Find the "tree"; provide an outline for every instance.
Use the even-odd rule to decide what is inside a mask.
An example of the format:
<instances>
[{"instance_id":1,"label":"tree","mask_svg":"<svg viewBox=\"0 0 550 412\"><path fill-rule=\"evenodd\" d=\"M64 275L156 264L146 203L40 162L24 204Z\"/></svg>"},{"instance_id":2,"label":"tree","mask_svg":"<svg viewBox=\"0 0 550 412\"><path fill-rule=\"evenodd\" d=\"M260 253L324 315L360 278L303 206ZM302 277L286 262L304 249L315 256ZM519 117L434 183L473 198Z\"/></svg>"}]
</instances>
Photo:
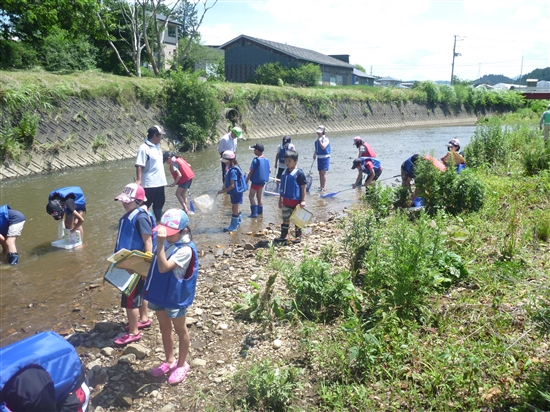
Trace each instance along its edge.
<instances>
[{"instance_id":1,"label":"tree","mask_svg":"<svg viewBox=\"0 0 550 412\"><path fill-rule=\"evenodd\" d=\"M186 70L203 70L208 77L215 77L219 80L219 69L223 62L223 53L218 49L202 45L200 35L191 40L190 37L180 39L178 45L174 58L171 62L174 67ZM193 43L184 57L183 50L187 49L187 44L190 40ZM220 78L224 79L224 72Z\"/></svg>"},{"instance_id":2,"label":"tree","mask_svg":"<svg viewBox=\"0 0 550 412\"><path fill-rule=\"evenodd\" d=\"M354 67L359 70L363 72L364 73L366 73L366 69L361 65L359 64L355 64Z\"/></svg>"}]
</instances>

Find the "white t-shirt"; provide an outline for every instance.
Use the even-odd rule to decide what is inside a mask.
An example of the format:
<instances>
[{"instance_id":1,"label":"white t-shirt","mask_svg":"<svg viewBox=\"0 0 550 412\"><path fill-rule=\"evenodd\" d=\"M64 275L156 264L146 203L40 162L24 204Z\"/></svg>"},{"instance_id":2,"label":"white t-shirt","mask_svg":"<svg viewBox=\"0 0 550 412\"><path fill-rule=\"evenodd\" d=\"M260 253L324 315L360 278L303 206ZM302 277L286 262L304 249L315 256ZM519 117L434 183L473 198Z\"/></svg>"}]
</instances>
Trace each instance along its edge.
<instances>
[{"instance_id":1,"label":"white t-shirt","mask_svg":"<svg viewBox=\"0 0 550 412\"><path fill-rule=\"evenodd\" d=\"M168 260L176 263L176 266L173 271L175 277L179 280L184 279L186 272L191 260L192 254L192 248L186 245L190 240L189 235L185 235L182 240L185 246L175 252ZM164 248L165 246L165 250L171 245L169 242L165 241Z\"/></svg>"},{"instance_id":2,"label":"white t-shirt","mask_svg":"<svg viewBox=\"0 0 550 412\"><path fill-rule=\"evenodd\" d=\"M233 139L230 132L229 134L224 135L221 139L218 146L218 153L222 153L227 150L230 150L236 153L237 146L237 142L238 138Z\"/></svg>"},{"instance_id":3,"label":"white t-shirt","mask_svg":"<svg viewBox=\"0 0 550 412\"><path fill-rule=\"evenodd\" d=\"M152 188L166 186L167 184L163 162L163 154L160 145L155 145L146 139L145 141L138 149L135 165L143 167L142 174L141 186L145 188Z\"/></svg>"}]
</instances>

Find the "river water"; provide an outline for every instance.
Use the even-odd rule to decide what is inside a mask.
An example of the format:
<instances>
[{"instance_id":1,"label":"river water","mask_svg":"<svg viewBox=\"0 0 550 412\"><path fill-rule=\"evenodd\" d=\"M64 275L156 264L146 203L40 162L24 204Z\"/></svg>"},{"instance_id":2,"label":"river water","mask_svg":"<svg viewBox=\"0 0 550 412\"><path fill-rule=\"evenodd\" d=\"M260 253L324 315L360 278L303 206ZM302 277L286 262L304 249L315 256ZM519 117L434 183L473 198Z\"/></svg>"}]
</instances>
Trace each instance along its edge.
<instances>
[{"instance_id":1,"label":"river water","mask_svg":"<svg viewBox=\"0 0 550 412\"><path fill-rule=\"evenodd\" d=\"M3 181L0 193L0 204L7 204L25 214L27 221L21 237L16 241L21 261L17 266L0 265L0 346L23 338L37 331L52 328L59 331L78 324L87 324L91 327L101 310L118 311L119 292L108 284L101 286L102 276L107 266L106 258L112 253L117 233L118 220L124 211L120 203L113 200L127 184L133 182L135 174L133 159L61 172ZM413 154L433 151L436 158L442 157L446 151L445 144L452 138L459 138L464 148L475 131L475 126L418 128L331 134L327 131L332 147L331 165L327 177L327 191L332 192L350 188L357 176L357 172L351 169L352 161L357 155L357 149L352 144L354 136L360 135L372 145L382 163L384 184L399 184L392 176L399 175L401 163ZM280 226L281 220L276 197L264 198L264 217L260 219L249 219L249 201L246 193L242 207L243 223L236 234L223 233L222 228L228 226L230 219L230 204L228 196L216 196L213 212L191 215L191 226L195 242L201 251L216 245L241 244L246 241L257 242L245 233L262 230L270 223ZM48 195L53 189L66 186L80 186L86 195L87 205L84 227L84 246L69 251L50 247L57 235L57 223L45 211ZM191 164L196 175L191 188L192 197L207 194L214 196L221 187L221 177L219 157L215 144L204 151L184 155L185 159ZM312 171L314 179L311 191L307 198L307 208L315 214L314 220L323 220L329 212L338 212L358 201L360 190L349 190L327 199L322 199L315 190L319 183L315 164ZM300 157L298 164L307 174L312 164L313 144L317 134L292 136ZM239 140L237 158L243 170L247 170L254 155L247 147L257 142ZM282 137L262 139L266 155L273 166L277 147ZM165 209L179 206L174 188L167 188ZM167 177L169 184L174 180L168 172Z\"/></svg>"}]
</instances>

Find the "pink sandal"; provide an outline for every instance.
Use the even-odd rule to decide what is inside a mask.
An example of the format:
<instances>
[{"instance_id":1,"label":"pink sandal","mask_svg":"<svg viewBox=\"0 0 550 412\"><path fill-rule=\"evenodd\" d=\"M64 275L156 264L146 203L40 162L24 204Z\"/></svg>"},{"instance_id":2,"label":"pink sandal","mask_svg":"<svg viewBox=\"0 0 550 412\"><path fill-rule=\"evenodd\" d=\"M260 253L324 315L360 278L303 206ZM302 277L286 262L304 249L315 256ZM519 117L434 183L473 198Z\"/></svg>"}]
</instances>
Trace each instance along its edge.
<instances>
[{"instance_id":1,"label":"pink sandal","mask_svg":"<svg viewBox=\"0 0 550 412\"><path fill-rule=\"evenodd\" d=\"M135 335L130 334L126 334L114 340L114 343L118 345L125 345L134 342L139 341L141 338L141 333L139 333Z\"/></svg>"},{"instance_id":2,"label":"pink sandal","mask_svg":"<svg viewBox=\"0 0 550 412\"><path fill-rule=\"evenodd\" d=\"M157 377L162 376L174 370L177 366L177 359L175 359L173 363L169 364L165 362L151 370L151 375Z\"/></svg>"},{"instance_id":3,"label":"pink sandal","mask_svg":"<svg viewBox=\"0 0 550 412\"><path fill-rule=\"evenodd\" d=\"M176 384L182 382L185 378L187 374L190 369L190 365L187 363L185 363L184 366L174 369L169 378L168 381L169 384Z\"/></svg>"},{"instance_id":4,"label":"pink sandal","mask_svg":"<svg viewBox=\"0 0 550 412\"><path fill-rule=\"evenodd\" d=\"M139 330L147 328L149 328L151 324L151 320L149 319L148 321L144 322L138 321L138 328ZM129 329L129 325L126 325L125 328L126 331L130 330Z\"/></svg>"}]
</instances>

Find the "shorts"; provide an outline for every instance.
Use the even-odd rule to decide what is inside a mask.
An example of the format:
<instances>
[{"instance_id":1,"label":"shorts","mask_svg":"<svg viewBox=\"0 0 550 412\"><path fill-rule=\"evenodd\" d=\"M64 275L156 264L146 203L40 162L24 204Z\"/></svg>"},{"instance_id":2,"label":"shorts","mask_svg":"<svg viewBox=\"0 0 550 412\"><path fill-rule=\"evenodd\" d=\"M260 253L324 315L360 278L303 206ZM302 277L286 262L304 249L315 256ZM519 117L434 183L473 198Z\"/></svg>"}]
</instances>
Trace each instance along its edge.
<instances>
[{"instance_id":1,"label":"shorts","mask_svg":"<svg viewBox=\"0 0 550 412\"><path fill-rule=\"evenodd\" d=\"M238 193L236 194L230 194L231 204L243 204L243 193Z\"/></svg>"},{"instance_id":2,"label":"shorts","mask_svg":"<svg viewBox=\"0 0 550 412\"><path fill-rule=\"evenodd\" d=\"M17 223L16 223L8 227L7 237L16 237L20 236L23 228L25 224L25 221Z\"/></svg>"},{"instance_id":3,"label":"shorts","mask_svg":"<svg viewBox=\"0 0 550 412\"><path fill-rule=\"evenodd\" d=\"M376 170L373 180L374 181L378 180L378 179L380 176L382 172L382 171L380 168L377 172ZM367 177L370 176L370 169L368 173L366 173Z\"/></svg>"},{"instance_id":4,"label":"shorts","mask_svg":"<svg viewBox=\"0 0 550 412\"><path fill-rule=\"evenodd\" d=\"M256 184L251 184L251 187L250 188L257 191L261 190L265 185L265 183L260 183Z\"/></svg>"},{"instance_id":5,"label":"shorts","mask_svg":"<svg viewBox=\"0 0 550 412\"><path fill-rule=\"evenodd\" d=\"M191 179L188 181L178 185L178 188L189 189L192 183L193 179Z\"/></svg>"},{"instance_id":6,"label":"shorts","mask_svg":"<svg viewBox=\"0 0 550 412\"><path fill-rule=\"evenodd\" d=\"M294 210L295 210L296 206L295 207L291 207L284 205L282 207L282 216L283 222L288 222L290 221L290 217Z\"/></svg>"},{"instance_id":7,"label":"shorts","mask_svg":"<svg viewBox=\"0 0 550 412\"><path fill-rule=\"evenodd\" d=\"M153 310L154 311L165 311L168 318L173 319L181 317L186 315L186 308L184 309L167 308L160 306L156 305L153 303L149 302L149 309Z\"/></svg>"},{"instance_id":8,"label":"shorts","mask_svg":"<svg viewBox=\"0 0 550 412\"><path fill-rule=\"evenodd\" d=\"M143 303L143 297L141 296L141 292L144 285L143 277L140 277L136 286L133 292L127 297L123 292L121 299L121 308L132 309L141 307Z\"/></svg>"},{"instance_id":9,"label":"shorts","mask_svg":"<svg viewBox=\"0 0 550 412\"><path fill-rule=\"evenodd\" d=\"M318 171L326 170L327 171L329 170L330 162L330 157L325 157L327 158L317 158L318 167Z\"/></svg>"}]
</instances>

